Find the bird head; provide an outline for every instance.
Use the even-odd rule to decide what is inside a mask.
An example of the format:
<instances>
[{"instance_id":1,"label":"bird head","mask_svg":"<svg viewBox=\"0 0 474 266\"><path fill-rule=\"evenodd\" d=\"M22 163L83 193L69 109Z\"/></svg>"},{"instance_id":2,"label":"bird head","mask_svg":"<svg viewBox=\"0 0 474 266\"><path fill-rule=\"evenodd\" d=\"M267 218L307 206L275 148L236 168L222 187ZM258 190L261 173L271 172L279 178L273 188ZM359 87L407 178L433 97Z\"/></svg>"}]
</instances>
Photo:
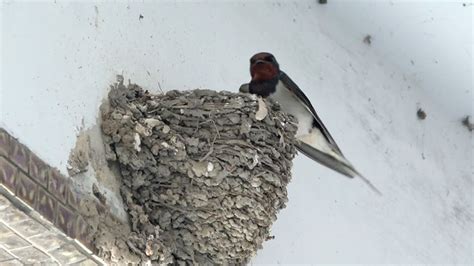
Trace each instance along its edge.
<instances>
[{"instance_id":1,"label":"bird head","mask_svg":"<svg viewBox=\"0 0 474 266\"><path fill-rule=\"evenodd\" d=\"M275 58L272 54L266 52L258 53L251 57L250 62L250 70L252 81L263 81L270 80L274 78L278 75L280 70L279 65Z\"/></svg>"}]
</instances>

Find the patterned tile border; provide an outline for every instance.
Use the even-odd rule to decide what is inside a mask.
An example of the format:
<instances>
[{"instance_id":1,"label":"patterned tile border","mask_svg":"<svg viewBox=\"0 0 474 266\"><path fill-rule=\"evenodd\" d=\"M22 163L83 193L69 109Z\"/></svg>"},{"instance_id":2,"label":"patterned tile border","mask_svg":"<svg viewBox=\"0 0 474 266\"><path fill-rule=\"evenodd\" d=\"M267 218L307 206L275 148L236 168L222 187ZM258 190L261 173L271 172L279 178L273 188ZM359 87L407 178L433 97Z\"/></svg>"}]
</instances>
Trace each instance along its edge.
<instances>
[{"instance_id":1,"label":"patterned tile border","mask_svg":"<svg viewBox=\"0 0 474 266\"><path fill-rule=\"evenodd\" d=\"M64 265L73 263L79 265L102 265L103 263L92 255L90 251L82 246L62 232L51 223L45 219L9 191L2 185L0 185L0 206L2 210L0 213L0 265Z\"/></svg>"},{"instance_id":2,"label":"patterned tile border","mask_svg":"<svg viewBox=\"0 0 474 266\"><path fill-rule=\"evenodd\" d=\"M89 227L84 217L79 214L77 210L80 205L81 199L70 187L70 180L56 169L50 166L4 130L0 128L0 265L42 264L47 265L62 265L66 264L89 265L99 265L103 264L87 247L92 248L93 244L89 234Z\"/></svg>"}]
</instances>

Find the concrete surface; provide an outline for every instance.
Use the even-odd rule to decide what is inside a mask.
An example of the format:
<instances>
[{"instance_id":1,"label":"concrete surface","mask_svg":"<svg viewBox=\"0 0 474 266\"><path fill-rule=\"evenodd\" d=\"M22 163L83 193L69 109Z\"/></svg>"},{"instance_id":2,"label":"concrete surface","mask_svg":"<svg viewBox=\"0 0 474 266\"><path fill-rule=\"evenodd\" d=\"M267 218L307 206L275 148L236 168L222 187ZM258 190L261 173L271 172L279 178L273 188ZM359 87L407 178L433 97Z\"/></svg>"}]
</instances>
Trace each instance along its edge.
<instances>
[{"instance_id":1,"label":"concrete surface","mask_svg":"<svg viewBox=\"0 0 474 266\"><path fill-rule=\"evenodd\" d=\"M273 52L283 68L306 93L345 154L385 195L378 197L357 180L348 180L300 155L295 161L293 182L289 186L289 204L273 228L274 240L267 242L254 260L254 264L323 263L473 263L473 228L472 133L462 126L460 120L472 111L472 3L423 1L416 5L407 2L331 1L326 5L318 5L317 1L279 2L219 2L215 1L178 3L173 2L120 4L84 3L29 3L9 1L2 2L1 124L49 163L66 173L66 161L80 128L94 126L100 103L117 72L152 90L203 88L237 90L241 83L248 81L248 57L261 50ZM417 119L416 112L421 106L428 116L422 121ZM367 33L372 36L370 46L362 41Z\"/></svg>"}]
</instances>

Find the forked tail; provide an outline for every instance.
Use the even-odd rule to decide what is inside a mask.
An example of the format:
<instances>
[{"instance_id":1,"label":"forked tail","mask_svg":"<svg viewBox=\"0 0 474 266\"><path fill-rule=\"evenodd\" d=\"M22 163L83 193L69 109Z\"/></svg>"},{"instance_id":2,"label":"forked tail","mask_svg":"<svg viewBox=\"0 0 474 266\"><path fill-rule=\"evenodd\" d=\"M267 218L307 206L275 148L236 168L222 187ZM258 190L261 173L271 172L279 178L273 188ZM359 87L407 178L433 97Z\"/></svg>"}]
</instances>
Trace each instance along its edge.
<instances>
[{"instance_id":1,"label":"forked tail","mask_svg":"<svg viewBox=\"0 0 474 266\"><path fill-rule=\"evenodd\" d=\"M369 180L362 175L347 161L338 160L338 159L328 154L322 152L305 143L301 141L296 145L299 151L315 161L333 170L350 178L357 176L366 184L376 193L381 196L382 194Z\"/></svg>"}]
</instances>

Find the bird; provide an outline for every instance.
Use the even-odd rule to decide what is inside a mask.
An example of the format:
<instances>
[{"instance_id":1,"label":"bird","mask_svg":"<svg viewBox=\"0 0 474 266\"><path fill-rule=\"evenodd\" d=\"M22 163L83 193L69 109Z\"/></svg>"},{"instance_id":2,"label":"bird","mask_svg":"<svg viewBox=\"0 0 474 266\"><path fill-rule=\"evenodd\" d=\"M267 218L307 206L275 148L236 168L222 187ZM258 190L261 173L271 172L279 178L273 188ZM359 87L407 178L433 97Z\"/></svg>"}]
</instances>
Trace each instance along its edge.
<instances>
[{"instance_id":1,"label":"bird","mask_svg":"<svg viewBox=\"0 0 474 266\"><path fill-rule=\"evenodd\" d=\"M279 64L276 59L271 53L265 52L261 52L254 55L250 58L250 69L251 81L240 86L239 92L254 94L263 98L269 98L278 103L283 111L294 116L297 120L297 131L295 136L297 140L296 147L300 152L315 161L341 174L350 178L359 177L373 190L377 193L381 194L379 190L366 178L358 172L352 164L346 158L322 121L319 117L309 99L293 80L284 72L280 68Z\"/></svg>"}]
</instances>

